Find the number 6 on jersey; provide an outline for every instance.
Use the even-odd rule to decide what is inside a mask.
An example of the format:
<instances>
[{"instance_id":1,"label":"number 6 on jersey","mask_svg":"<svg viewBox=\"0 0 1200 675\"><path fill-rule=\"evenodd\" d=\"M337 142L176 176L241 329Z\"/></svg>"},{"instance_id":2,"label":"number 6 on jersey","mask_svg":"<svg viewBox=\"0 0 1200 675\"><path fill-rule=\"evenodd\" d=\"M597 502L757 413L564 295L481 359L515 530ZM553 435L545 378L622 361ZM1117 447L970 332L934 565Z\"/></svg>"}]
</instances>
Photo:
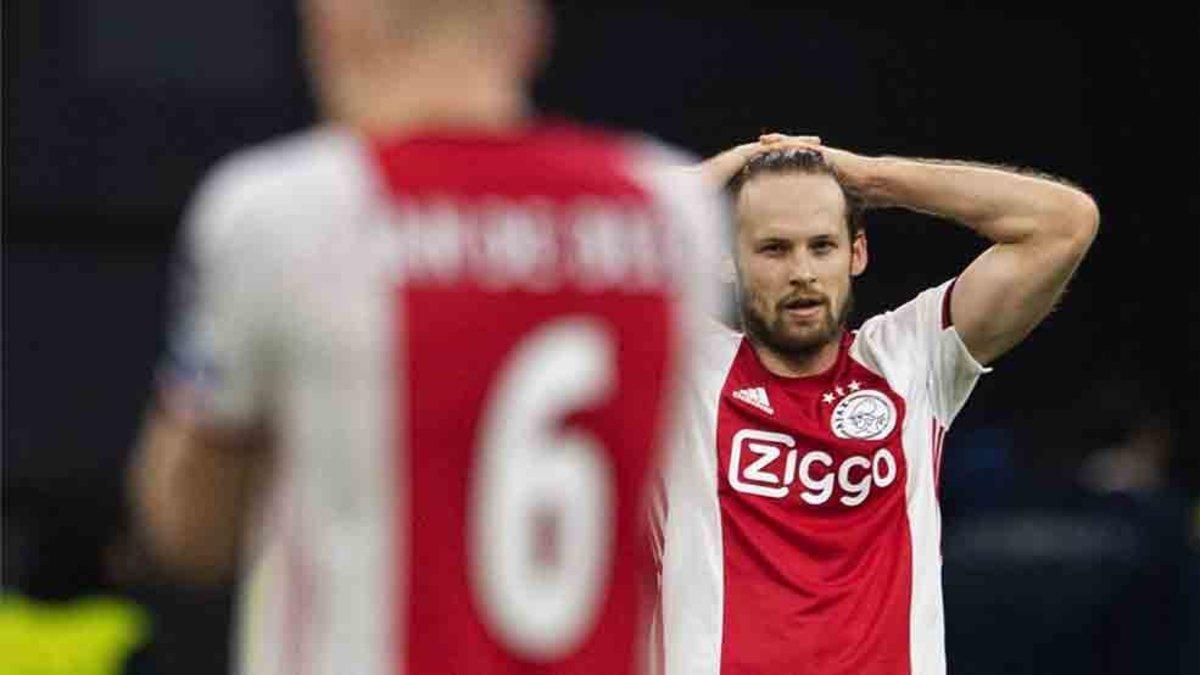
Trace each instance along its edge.
<instances>
[{"instance_id":1,"label":"number 6 on jersey","mask_svg":"<svg viewBox=\"0 0 1200 675\"><path fill-rule=\"evenodd\" d=\"M407 672L522 673L531 668L547 675L632 672L638 657L642 585L649 561L642 530L651 470L668 429L674 389L676 320L669 293L566 290L555 294L465 293L448 288L410 286L400 292L404 323L423 328L404 332L405 423L402 429L408 451L399 450L411 497L398 522L408 523L407 613L398 618L408 635ZM461 330L461 317L485 314L493 318L486 332Z\"/></svg>"},{"instance_id":2,"label":"number 6 on jersey","mask_svg":"<svg viewBox=\"0 0 1200 675\"><path fill-rule=\"evenodd\" d=\"M471 494L469 498L472 581L486 625L517 653L535 660L551 660L573 651L594 621L611 557L612 468L601 442L586 430L561 430L563 419L573 411L596 406L613 388L613 346L602 325L586 318L563 318L547 324L521 340L497 376L485 407ZM539 517L550 518L555 532L548 534L538 530ZM549 542L537 542L538 535L551 538Z\"/></svg>"}]
</instances>

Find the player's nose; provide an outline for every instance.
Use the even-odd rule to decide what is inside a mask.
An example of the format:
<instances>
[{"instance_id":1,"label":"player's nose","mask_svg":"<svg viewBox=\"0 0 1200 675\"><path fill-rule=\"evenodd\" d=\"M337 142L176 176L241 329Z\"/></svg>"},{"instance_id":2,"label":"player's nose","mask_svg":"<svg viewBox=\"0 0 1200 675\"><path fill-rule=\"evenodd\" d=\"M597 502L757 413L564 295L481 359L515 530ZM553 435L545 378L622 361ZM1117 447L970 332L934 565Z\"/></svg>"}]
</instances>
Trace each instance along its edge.
<instances>
[{"instance_id":1,"label":"player's nose","mask_svg":"<svg viewBox=\"0 0 1200 675\"><path fill-rule=\"evenodd\" d=\"M816 282L816 275L815 266L811 258L803 253L797 253L790 257L788 270L789 274L789 282L795 284L810 285Z\"/></svg>"}]
</instances>

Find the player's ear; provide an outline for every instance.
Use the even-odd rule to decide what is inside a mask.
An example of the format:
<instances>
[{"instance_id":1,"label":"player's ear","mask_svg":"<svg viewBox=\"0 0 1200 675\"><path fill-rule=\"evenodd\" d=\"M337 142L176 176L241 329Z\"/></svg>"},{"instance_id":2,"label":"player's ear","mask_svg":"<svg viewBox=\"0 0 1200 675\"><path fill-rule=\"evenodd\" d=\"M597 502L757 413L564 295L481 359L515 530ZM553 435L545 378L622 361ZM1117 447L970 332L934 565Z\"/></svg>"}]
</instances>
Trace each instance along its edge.
<instances>
[{"instance_id":1,"label":"player's ear","mask_svg":"<svg viewBox=\"0 0 1200 675\"><path fill-rule=\"evenodd\" d=\"M866 232L860 229L853 237L851 249L851 276L856 277L860 275L865 271L869 259Z\"/></svg>"}]
</instances>

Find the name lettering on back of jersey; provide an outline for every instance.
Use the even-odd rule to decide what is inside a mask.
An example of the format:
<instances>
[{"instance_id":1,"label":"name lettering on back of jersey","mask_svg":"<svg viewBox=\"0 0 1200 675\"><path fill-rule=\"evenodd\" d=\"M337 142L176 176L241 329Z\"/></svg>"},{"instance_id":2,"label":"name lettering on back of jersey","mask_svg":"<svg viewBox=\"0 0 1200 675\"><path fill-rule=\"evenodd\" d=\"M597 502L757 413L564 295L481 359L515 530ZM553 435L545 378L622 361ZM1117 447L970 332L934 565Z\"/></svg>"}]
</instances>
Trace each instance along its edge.
<instances>
[{"instance_id":1,"label":"name lettering on back of jersey","mask_svg":"<svg viewBox=\"0 0 1200 675\"><path fill-rule=\"evenodd\" d=\"M736 390L732 393L733 398L748 404L774 416L775 412L771 406L767 393L764 387L753 387Z\"/></svg>"},{"instance_id":2,"label":"name lettering on back of jersey","mask_svg":"<svg viewBox=\"0 0 1200 675\"><path fill-rule=\"evenodd\" d=\"M838 503L855 508L867 500L873 488L885 488L894 482L898 473L896 458L888 447L879 447L871 456L851 455L836 463L832 455L822 450L810 450L801 455L794 438L787 434L750 429L743 429L734 435L730 449L728 479L732 489L748 494L783 499L796 489L800 500L815 507L824 504L837 494Z\"/></svg>"},{"instance_id":3,"label":"name lettering on back of jersey","mask_svg":"<svg viewBox=\"0 0 1200 675\"><path fill-rule=\"evenodd\" d=\"M390 258L388 266L399 278L412 282L452 285L464 282L476 283L488 290L550 293L569 285L585 291L621 290L626 291L657 290L673 285L672 263L680 253L665 245L666 234L651 206L634 200L580 199L564 205L536 199L510 200L495 198L479 205L434 200L403 204L380 216L384 221L377 229L382 253Z\"/></svg>"}]
</instances>

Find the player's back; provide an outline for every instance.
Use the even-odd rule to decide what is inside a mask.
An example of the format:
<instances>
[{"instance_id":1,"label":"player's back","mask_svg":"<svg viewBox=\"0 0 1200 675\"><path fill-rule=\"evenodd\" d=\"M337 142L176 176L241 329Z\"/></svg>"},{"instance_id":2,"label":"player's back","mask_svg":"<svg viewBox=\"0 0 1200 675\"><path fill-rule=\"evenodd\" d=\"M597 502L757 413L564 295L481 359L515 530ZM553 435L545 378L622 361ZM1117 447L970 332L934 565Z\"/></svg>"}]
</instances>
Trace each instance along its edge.
<instances>
[{"instance_id":1,"label":"player's back","mask_svg":"<svg viewBox=\"0 0 1200 675\"><path fill-rule=\"evenodd\" d=\"M243 299L247 320L257 322L255 347L280 451L279 479L259 527L262 573L251 588L243 621L243 671L257 673L519 673L629 673L638 661L642 510L650 473L671 420L682 357L681 296L694 293L683 265L695 266L717 223L708 194L665 166L664 155L647 144L565 128L534 128L505 134L449 132L370 141L330 129L311 132L234 160L212 180L202 197L192 244L229 270L213 281Z\"/></svg>"}]
</instances>

